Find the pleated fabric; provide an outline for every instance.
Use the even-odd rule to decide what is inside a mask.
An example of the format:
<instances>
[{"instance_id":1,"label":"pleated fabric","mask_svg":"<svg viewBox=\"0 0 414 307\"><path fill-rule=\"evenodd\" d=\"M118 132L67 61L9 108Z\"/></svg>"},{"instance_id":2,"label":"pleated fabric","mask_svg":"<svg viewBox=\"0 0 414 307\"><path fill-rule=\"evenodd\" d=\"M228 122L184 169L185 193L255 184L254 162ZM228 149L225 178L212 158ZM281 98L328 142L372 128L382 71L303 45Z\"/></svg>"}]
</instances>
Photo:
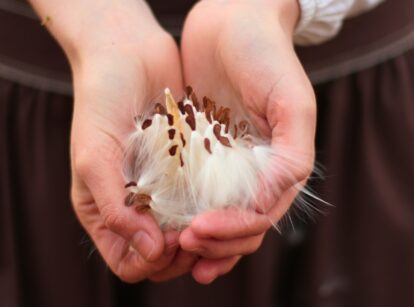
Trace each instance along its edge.
<instances>
[{"instance_id":1,"label":"pleated fabric","mask_svg":"<svg viewBox=\"0 0 414 307\"><path fill-rule=\"evenodd\" d=\"M282 235L270 230L259 252L243 258L234 270L208 286L197 285L188 275L166 283L158 284L143 282L133 285L123 284L109 271L75 217L70 202L70 178L69 139L73 102L71 97L69 69L64 56L45 31L39 32L34 28L38 21L20 15L24 1L0 0L1 9L6 7L12 11L0 11L0 42L0 63L0 124L0 306L13 307L93 307L160 307L210 307L307 307L366 306L371 307L414 306L414 51L406 46L414 45L409 10L402 11L401 7L414 5L408 0L390 1L365 16L370 20L385 20L375 23L375 32L363 26L364 17L350 21L337 39L318 49L298 50L310 75L319 83L315 88L318 104L317 161L324 166L325 179L311 183L316 193L333 206L319 205L323 212L314 215L313 219L295 219L295 229L285 227ZM178 32L182 11L154 0L151 4L165 24L171 23ZM391 27L392 7L401 12L402 27L382 39L378 33ZM356 29L366 29L372 39L363 55L356 56L364 40ZM27 47L17 36L24 33L37 44ZM353 46L351 53L341 52L346 50L354 35L361 44ZM382 53L372 53L381 41L381 47L393 46ZM180 0L183 7L188 10L194 0ZM12 33L2 23L15 22ZM14 2L20 5L5 5Z\"/></svg>"},{"instance_id":2,"label":"pleated fabric","mask_svg":"<svg viewBox=\"0 0 414 307\"><path fill-rule=\"evenodd\" d=\"M147 282L131 285L121 283L109 272L76 220L70 204L69 135L72 108L71 97L53 94L22 86L5 80L0 80L0 163L1 167L0 188L0 295L4 306L109 306L202 306L234 307L245 306L265 307L272 306L370 306L381 307L414 305L414 188L414 87L414 50L380 65L315 87L319 108L317 143L318 161L325 166L325 179L314 184L317 193L333 205L307 223L296 220L295 231L286 229L281 237L275 230L270 232L260 250L251 256L244 257L235 270L208 286L198 285L187 276L162 284Z\"/></svg>"},{"instance_id":3,"label":"pleated fabric","mask_svg":"<svg viewBox=\"0 0 414 307\"><path fill-rule=\"evenodd\" d=\"M94 247L81 228L72 210L70 199L70 181L69 138L72 109L72 98L45 92L0 79L0 251L0 290L1 306L9 307L26 306L80 306L84 307L99 306L112 306L110 279L106 268L96 254L88 255Z\"/></svg>"}]
</instances>

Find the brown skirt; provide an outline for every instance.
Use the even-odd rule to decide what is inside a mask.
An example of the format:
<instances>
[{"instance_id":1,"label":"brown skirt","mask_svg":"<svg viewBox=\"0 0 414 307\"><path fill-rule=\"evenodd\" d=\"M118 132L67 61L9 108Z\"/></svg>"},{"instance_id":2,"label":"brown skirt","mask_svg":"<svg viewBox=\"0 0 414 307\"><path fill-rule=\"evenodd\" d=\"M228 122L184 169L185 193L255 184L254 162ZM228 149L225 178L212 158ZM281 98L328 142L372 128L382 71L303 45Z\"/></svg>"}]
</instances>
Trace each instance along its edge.
<instances>
[{"instance_id":1,"label":"brown skirt","mask_svg":"<svg viewBox=\"0 0 414 307\"><path fill-rule=\"evenodd\" d=\"M0 79L0 296L2 306L65 307L166 306L170 307L211 306L224 307L315 306L414 306L414 51L410 51L388 62L316 87L319 109L317 144L318 160L326 168L324 181L316 182L314 187L320 196L334 205L311 221L305 222L297 221L295 231L286 230L282 236L270 230L261 249L253 255L245 257L232 272L208 286L198 285L187 276L162 284L145 282L129 286L118 281L105 266L77 221L70 205L69 134L72 109L71 97L37 90Z\"/></svg>"}]
</instances>

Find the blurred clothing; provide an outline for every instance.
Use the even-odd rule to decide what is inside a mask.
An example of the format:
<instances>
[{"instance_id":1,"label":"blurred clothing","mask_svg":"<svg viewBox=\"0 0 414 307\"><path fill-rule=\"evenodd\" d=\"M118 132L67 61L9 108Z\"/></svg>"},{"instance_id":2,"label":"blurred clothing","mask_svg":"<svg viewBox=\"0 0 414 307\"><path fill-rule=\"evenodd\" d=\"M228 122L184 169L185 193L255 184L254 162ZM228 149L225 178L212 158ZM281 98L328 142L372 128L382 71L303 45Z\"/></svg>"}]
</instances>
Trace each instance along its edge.
<instances>
[{"instance_id":1,"label":"blurred clothing","mask_svg":"<svg viewBox=\"0 0 414 307\"><path fill-rule=\"evenodd\" d=\"M395 57L414 47L414 1L408 0L388 0L369 12L354 18L346 20L341 31L336 37L321 45L297 48L298 54L313 84L325 82L340 77L374 66L387 60Z\"/></svg>"},{"instance_id":2,"label":"blurred clothing","mask_svg":"<svg viewBox=\"0 0 414 307\"><path fill-rule=\"evenodd\" d=\"M0 291L1 305L7 307L52 307L179 306L251 307L290 306L294 307L363 306L371 307L414 306L414 188L414 85L414 0L389 0L368 13L345 22L342 32L333 40L321 46L297 50L315 84L318 105L317 158L326 168L326 179L315 183L313 187L321 197L335 206L324 208L325 214L317 214L314 222L303 223L297 218L295 232L286 228L283 237L271 230L258 253L243 258L232 272L208 286L197 285L189 275L164 284L145 282L134 285L122 284L110 273L77 221L70 204L69 138L72 109L70 70L63 53L23 1L0 0ZM178 35L185 13L194 1L154 1L149 1L164 25Z\"/></svg>"},{"instance_id":3,"label":"blurred clothing","mask_svg":"<svg viewBox=\"0 0 414 307\"><path fill-rule=\"evenodd\" d=\"M295 44L304 46L311 45L316 45L329 40L338 34L346 18L356 16L373 8L385 0L298 0L301 10L300 19L294 33L294 40Z\"/></svg>"},{"instance_id":4,"label":"blurred clothing","mask_svg":"<svg viewBox=\"0 0 414 307\"><path fill-rule=\"evenodd\" d=\"M300 57L310 78L314 84L340 77L372 66L401 54L414 46L414 23L413 19L414 1L407 0L386 1L373 10L358 17L347 20L338 36L326 43L319 46L297 48ZM71 95L72 91L70 69L64 54L45 28L41 26L41 22L24 0L0 0L0 57L0 77L17 82L21 84L60 94ZM186 13L196 1L192 0L167 1L163 0L150 0L149 2L161 24L175 36L178 41Z\"/></svg>"}]
</instances>

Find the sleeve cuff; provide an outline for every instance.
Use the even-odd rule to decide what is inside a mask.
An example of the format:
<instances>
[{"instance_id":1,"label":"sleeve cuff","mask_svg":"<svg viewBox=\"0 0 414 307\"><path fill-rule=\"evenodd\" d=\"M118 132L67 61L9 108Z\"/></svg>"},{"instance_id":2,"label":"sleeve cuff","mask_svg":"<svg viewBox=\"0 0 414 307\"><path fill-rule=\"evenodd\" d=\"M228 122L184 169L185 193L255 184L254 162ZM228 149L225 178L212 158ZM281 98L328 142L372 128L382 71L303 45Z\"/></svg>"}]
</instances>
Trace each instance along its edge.
<instances>
[{"instance_id":1,"label":"sleeve cuff","mask_svg":"<svg viewBox=\"0 0 414 307\"><path fill-rule=\"evenodd\" d=\"M301 8L301 15L300 20L295 30L294 37L294 43L298 45L314 45L322 43L334 37L339 31L342 25L344 19L356 0L298 0Z\"/></svg>"}]
</instances>

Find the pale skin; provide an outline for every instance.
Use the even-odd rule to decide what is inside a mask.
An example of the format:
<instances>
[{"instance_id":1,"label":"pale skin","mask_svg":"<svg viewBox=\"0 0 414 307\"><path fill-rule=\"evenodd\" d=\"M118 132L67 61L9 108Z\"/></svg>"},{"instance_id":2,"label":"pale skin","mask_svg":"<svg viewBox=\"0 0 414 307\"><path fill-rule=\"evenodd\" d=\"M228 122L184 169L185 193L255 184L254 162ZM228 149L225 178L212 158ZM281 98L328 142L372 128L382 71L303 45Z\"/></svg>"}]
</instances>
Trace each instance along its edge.
<instances>
[{"instance_id":1,"label":"pale skin","mask_svg":"<svg viewBox=\"0 0 414 307\"><path fill-rule=\"evenodd\" d=\"M69 2L64 0L31 0L33 5L42 18L49 17L46 25L64 49L72 66L75 96L71 143L72 177L72 197L74 209L81 223L93 240L103 258L114 273L125 282L136 282L147 278L157 281L169 280L191 271L195 281L205 284L230 271L241 257L257 250L272 221L280 220L297 194L292 184L306 180L310 172L314 155L315 103L312 89L292 48L292 33L300 12L296 0L264 1L236 1L204 0L193 8L187 19L183 34L181 56L173 40L157 23L146 4L140 0L111 1L75 0ZM126 194L121 170L123 141L132 128L132 116L149 100L159 97L164 87L170 87L173 93L181 93L184 84L191 84L199 94L213 97L217 101L224 99L233 103L243 103L262 133L272 138L272 144L280 144L306 157L303 166L290 169L295 180L275 176L275 181L284 182L282 194L272 201L264 203L260 212L250 212L251 217L241 220L234 210L212 212L196 217L190 226L180 233L173 231L162 232L149 213L138 212L124 206L123 202Z\"/></svg>"}]
</instances>

